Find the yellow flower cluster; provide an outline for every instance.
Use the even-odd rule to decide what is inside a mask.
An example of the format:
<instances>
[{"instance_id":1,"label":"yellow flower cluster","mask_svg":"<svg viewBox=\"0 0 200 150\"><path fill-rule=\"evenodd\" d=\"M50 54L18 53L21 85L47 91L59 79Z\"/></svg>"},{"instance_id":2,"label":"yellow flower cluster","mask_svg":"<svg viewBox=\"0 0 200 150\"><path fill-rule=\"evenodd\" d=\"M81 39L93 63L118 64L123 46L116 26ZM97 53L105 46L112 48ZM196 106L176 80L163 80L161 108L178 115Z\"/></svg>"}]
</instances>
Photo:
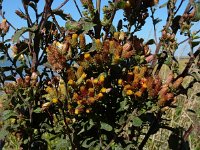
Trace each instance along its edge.
<instances>
[{"instance_id":1,"label":"yellow flower cluster","mask_svg":"<svg viewBox=\"0 0 200 150\"><path fill-rule=\"evenodd\" d=\"M92 109L91 105L97 101L98 101L104 97L104 95L110 92L111 88L106 88L104 87L104 83L106 79L106 75L105 73L101 73L97 78L91 78L87 79L87 76L82 69L84 68L79 68L78 70L77 68L76 76L80 78L77 79L77 81L75 81L71 79L68 80L69 92L72 98L70 105L69 109L68 107L70 113L75 114L79 114L83 112L89 113L93 110ZM80 81L81 79L81 83Z\"/></svg>"}]
</instances>

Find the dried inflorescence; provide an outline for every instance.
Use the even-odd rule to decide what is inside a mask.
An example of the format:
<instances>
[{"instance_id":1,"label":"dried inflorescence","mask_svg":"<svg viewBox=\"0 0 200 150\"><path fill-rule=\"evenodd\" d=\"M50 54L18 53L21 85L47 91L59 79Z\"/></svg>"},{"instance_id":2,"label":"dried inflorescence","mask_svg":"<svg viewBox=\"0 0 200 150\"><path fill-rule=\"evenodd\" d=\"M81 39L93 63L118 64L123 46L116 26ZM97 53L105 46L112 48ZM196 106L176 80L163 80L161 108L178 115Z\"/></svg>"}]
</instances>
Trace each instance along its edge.
<instances>
[{"instance_id":1,"label":"dried inflorescence","mask_svg":"<svg viewBox=\"0 0 200 150\"><path fill-rule=\"evenodd\" d=\"M56 45L50 45L47 49L47 57L48 61L52 67L52 69L56 71L60 71L66 67L66 58L64 54L63 56L63 54L59 49L61 48L54 46Z\"/></svg>"},{"instance_id":2,"label":"dried inflorescence","mask_svg":"<svg viewBox=\"0 0 200 150\"><path fill-rule=\"evenodd\" d=\"M38 80L37 82L38 76L39 75L35 72L34 71L30 77L30 75L26 75L23 79L19 77L18 79L17 77L15 82L9 82L5 84L4 89L5 93L10 94L12 95L15 91L16 92L17 89L25 89L29 87L34 87L38 85Z\"/></svg>"},{"instance_id":3,"label":"dried inflorescence","mask_svg":"<svg viewBox=\"0 0 200 150\"><path fill-rule=\"evenodd\" d=\"M6 34L9 30L9 26L6 19L3 19L1 24L0 22L0 34Z\"/></svg>"}]
</instances>

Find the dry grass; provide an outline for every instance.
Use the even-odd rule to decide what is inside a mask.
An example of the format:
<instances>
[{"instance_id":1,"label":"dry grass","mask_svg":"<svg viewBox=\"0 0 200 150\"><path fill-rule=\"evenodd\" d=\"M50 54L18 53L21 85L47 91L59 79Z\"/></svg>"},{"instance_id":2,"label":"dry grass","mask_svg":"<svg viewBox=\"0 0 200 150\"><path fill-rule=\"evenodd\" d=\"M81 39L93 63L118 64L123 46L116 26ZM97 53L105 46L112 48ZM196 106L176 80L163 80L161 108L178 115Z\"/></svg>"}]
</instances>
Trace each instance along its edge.
<instances>
[{"instance_id":1,"label":"dry grass","mask_svg":"<svg viewBox=\"0 0 200 150\"><path fill-rule=\"evenodd\" d=\"M191 89L189 89L186 95L179 95L177 98L176 108L167 110L165 118L169 119L168 123L171 127L175 128L179 127L183 127L183 135L187 129L192 125L194 126L193 130L189 136L187 140L188 140L190 149L193 150L200 150L200 108L200 96L196 96L198 95L196 94L200 92L199 87L200 87L200 83L195 83ZM147 150L168 150L169 148L168 139L172 132L168 130L164 129L160 129L156 134L151 136L146 147ZM165 80L170 70L169 69L165 64L161 69L160 74L163 80ZM188 58L184 58L179 60L179 70L181 73L185 66L188 61ZM187 87L188 83L190 83L192 79L192 77L186 77L183 83L183 87Z\"/></svg>"}]
</instances>

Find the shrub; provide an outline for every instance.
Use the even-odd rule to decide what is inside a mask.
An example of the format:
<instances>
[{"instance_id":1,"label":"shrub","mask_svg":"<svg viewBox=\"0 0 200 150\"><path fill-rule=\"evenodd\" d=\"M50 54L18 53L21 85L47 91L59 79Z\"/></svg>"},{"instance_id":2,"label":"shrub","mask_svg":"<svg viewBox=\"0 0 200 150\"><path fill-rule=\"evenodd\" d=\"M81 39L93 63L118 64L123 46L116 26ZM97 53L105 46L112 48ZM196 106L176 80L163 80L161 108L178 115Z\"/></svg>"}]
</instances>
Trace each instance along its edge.
<instances>
[{"instance_id":1,"label":"shrub","mask_svg":"<svg viewBox=\"0 0 200 150\"><path fill-rule=\"evenodd\" d=\"M100 0L96 1L96 8L92 0L80 0L84 10L81 14L78 4L74 1L81 16L79 21L74 20L71 15L65 13L60 8L69 1L64 1L58 8L52 9L53 0L45 0L44 11L39 15L37 11L37 0L28 1L23 0L24 11L16 11L17 15L27 21L27 26L16 30L11 40L5 40L4 38L11 24L5 19L2 12L3 21L0 26L2 41L0 45L1 59L11 62L12 66L1 66L1 82L4 93L0 105L3 109L1 113L1 122L0 139L5 142L5 148L27 149L132 149L143 149L151 135L155 134L159 129L164 128L172 131L169 141L169 148L179 149L188 146L187 138L192 128L185 130L180 127L171 127L166 117L168 110L176 108L176 97L180 94L186 94L188 89L199 79L199 48L194 49L200 43L196 41L198 31L193 33L191 28L194 22L199 20L199 2L194 3L188 2L183 15L177 15L179 8L175 7L176 1L170 0L166 3L168 12L167 24L163 27L161 36L157 42L156 25L159 21L154 15L158 1L154 0L116 0L103 7L101 14ZM179 66L174 54L180 43L177 42L176 36L179 32L187 37L191 48L190 57L186 66L181 72ZM155 31L155 39L145 40L136 36L136 32L142 30L150 13ZM124 19L120 18L118 25L113 26L113 20L117 11L124 11ZM164 65L170 69L167 78L163 80L159 73ZM182 82L186 76L192 76L193 80L187 87L183 87ZM27 10L32 7L36 14L35 23ZM67 21L65 27L60 26L56 15ZM150 50L153 43L156 47L154 53ZM28 31L28 38L22 35ZM175 138L178 142L173 144ZM99 19L102 14L104 19ZM17 143L13 145L10 141ZM13 74L8 77L8 73Z\"/></svg>"}]
</instances>

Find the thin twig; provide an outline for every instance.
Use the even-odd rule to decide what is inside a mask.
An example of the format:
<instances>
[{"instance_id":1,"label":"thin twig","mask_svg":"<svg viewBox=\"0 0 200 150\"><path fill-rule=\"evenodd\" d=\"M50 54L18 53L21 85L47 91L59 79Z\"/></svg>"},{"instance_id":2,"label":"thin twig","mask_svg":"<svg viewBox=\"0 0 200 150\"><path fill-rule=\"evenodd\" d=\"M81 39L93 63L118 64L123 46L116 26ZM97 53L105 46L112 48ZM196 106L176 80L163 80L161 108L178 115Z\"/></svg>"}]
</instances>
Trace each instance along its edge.
<instances>
[{"instance_id":1,"label":"thin twig","mask_svg":"<svg viewBox=\"0 0 200 150\"><path fill-rule=\"evenodd\" d=\"M101 0L97 0L96 3L96 8L100 16L100 12Z\"/></svg>"},{"instance_id":2,"label":"thin twig","mask_svg":"<svg viewBox=\"0 0 200 150\"><path fill-rule=\"evenodd\" d=\"M56 8L57 10L62 8L69 0L65 0L62 4L61 2L61 5Z\"/></svg>"},{"instance_id":3,"label":"thin twig","mask_svg":"<svg viewBox=\"0 0 200 150\"><path fill-rule=\"evenodd\" d=\"M186 39L178 43L178 45L182 44L190 39L188 38L186 38ZM194 35L198 34L200 31L200 30L199 30L195 32Z\"/></svg>"},{"instance_id":4,"label":"thin twig","mask_svg":"<svg viewBox=\"0 0 200 150\"><path fill-rule=\"evenodd\" d=\"M23 8L24 6L25 13L27 17L27 21L28 27L31 27L32 25L32 21L29 14L28 10L28 6L27 5L23 3Z\"/></svg>"},{"instance_id":5,"label":"thin twig","mask_svg":"<svg viewBox=\"0 0 200 150\"><path fill-rule=\"evenodd\" d=\"M142 150L147 142L152 133L152 131L153 133L156 127L156 126L160 125L158 123L161 118L162 114L159 110L156 117L156 118L153 122L149 129L144 138L140 144L138 148L140 150Z\"/></svg>"},{"instance_id":6,"label":"thin twig","mask_svg":"<svg viewBox=\"0 0 200 150\"><path fill-rule=\"evenodd\" d=\"M114 19L116 12L117 11L115 7L112 13L112 15L109 21L110 22L110 26L108 28L105 33L105 35L103 39L103 41L106 39L110 30L110 28ZM116 2L115 1L115 3L116 3Z\"/></svg>"},{"instance_id":7,"label":"thin twig","mask_svg":"<svg viewBox=\"0 0 200 150\"><path fill-rule=\"evenodd\" d=\"M152 14L151 17L153 22L154 32L154 37L156 45L158 44L157 39L156 25L154 22L155 22L154 13L154 9L153 11L152 6L150 9Z\"/></svg>"},{"instance_id":8,"label":"thin twig","mask_svg":"<svg viewBox=\"0 0 200 150\"><path fill-rule=\"evenodd\" d=\"M179 78L180 77L185 77L187 75L190 68L194 62L195 58L200 54L200 47L198 47L198 48L194 54L193 53L193 57L190 57L190 58L186 66L180 75L177 76L175 80Z\"/></svg>"},{"instance_id":9,"label":"thin twig","mask_svg":"<svg viewBox=\"0 0 200 150\"><path fill-rule=\"evenodd\" d=\"M78 11L81 17L82 17L82 14L76 2L76 0L73 0Z\"/></svg>"},{"instance_id":10,"label":"thin twig","mask_svg":"<svg viewBox=\"0 0 200 150\"><path fill-rule=\"evenodd\" d=\"M54 22L56 26L60 32L63 36L64 38L64 33L65 33L60 26L57 21L54 14L52 13L51 15Z\"/></svg>"},{"instance_id":11,"label":"thin twig","mask_svg":"<svg viewBox=\"0 0 200 150\"><path fill-rule=\"evenodd\" d=\"M168 14L167 22L165 28L167 30L169 28L174 17L174 13L175 5L176 1L174 1L173 5L174 3L174 7L173 8L169 7ZM160 40L156 47L155 54L154 55L154 59L153 59L151 67L154 68L156 65L157 57L155 56L159 53L160 47L161 49L162 44L161 40Z\"/></svg>"},{"instance_id":12,"label":"thin twig","mask_svg":"<svg viewBox=\"0 0 200 150\"><path fill-rule=\"evenodd\" d=\"M181 2L178 7L175 13L173 14L176 15L179 10L180 9L182 5L185 0L181 0Z\"/></svg>"}]
</instances>

